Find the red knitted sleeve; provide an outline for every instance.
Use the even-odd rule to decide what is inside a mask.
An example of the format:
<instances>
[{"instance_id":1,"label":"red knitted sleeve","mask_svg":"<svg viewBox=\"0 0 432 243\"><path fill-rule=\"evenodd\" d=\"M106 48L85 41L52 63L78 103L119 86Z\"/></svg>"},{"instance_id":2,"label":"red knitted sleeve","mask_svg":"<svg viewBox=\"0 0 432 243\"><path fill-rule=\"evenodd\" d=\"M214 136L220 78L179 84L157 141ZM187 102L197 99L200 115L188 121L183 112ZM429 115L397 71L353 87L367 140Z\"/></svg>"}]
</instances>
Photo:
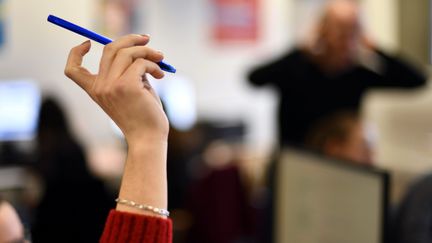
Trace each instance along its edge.
<instances>
[{"instance_id":1,"label":"red knitted sleeve","mask_svg":"<svg viewBox=\"0 0 432 243\"><path fill-rule=\"evenodd\" d=\"M162 218L117 211L118 210L111 210L108 217L103 233L100 240L100 243L122 243L126 242L131 243L172 243L172 221L169 219L164 219Z\"/></svg>"}]
</instances>

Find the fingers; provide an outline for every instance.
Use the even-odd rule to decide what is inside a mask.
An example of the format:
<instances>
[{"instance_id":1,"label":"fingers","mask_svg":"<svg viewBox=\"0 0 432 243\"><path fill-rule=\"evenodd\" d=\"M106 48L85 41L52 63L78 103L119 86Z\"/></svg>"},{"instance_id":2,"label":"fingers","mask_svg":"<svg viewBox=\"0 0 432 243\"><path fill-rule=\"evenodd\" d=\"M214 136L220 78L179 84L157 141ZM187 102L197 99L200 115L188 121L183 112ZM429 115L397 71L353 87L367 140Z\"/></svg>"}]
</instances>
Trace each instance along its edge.
<instances>
[{"instance_id":1,"label":"fingers","mask_svg":"<svg viewBox=\"0 0 432 243\"><path fill-rule=\"evenodd\" d=\"M146 45L149 41L149 36L145 35L140 35L133 34L125 36L124 36L113 42L109 44L104 47L103 55L100 64L99 73L102 77L106 77L108 75L108 71L110 70L112 63L117 54L117 52L121 49L136 46L142 45Z\"/></svg>"},{"instance_id":2,"label":"fingers","mask_svg":"<svg viewBox=\"0 0 432 243\"><path fill-rule=\"evenodd\" d=\"M80 45L72 48L69 54L67 62L65 69L65 75L77 83L83 89L88 92L95 78L95 75L91 74L88 70L81 66L83 59L84 55L87 54L91 46L90 41L86 41Z\"/></svg>"},{"instance_id":3,"label":"fingers","mask_svg":"<svg viewBox=\"0 0 432 243\"><path fill-rule=\"evenodd\" d=\"M143 81L146 81L145 76L146 73L148 73L157 79L163 78L164 74L164 73L157 64L151 61L142 58L138 58L131 64L123 74L120 79L125 81L123 82L129 82L134 86L139 86L141 89L143 85ZM149 85L148 82L147 85ZM137 87L132 87L135 88Z\"/></svg>"},{"instance_id":4,"label":"fingers","mask_svg":"<svg viewBox=\"0 0 432 243\"><path fill-rule=\"evenodd\" d=\"M120 90L133 88L135 91L143 89L142 77L147 73L158 79L163 77L164 73L156 63L163 59L162 53L142 45L148 43L148 36L130 35L121 38L113 43L109 47L104 49L104 53L101 62L101 68L107 69L104 71L100 71L98 75L94 75L82 66L83 57L90 49L90 42L87 41L78 46L74 47L70 52L65 70L65 75L75 81L81 87L94 99L96 94L106 94L109 90L118 88L119 86ZM144 85L149 91L153 92L152 89ZM107 64L102 64L104 62Z\"/></svg>"},{"instance_id":5,"label":"fingers","mask_svg":"<svg viewBox=\"0 0 432 243\"><path fill-rule=\"evenodd\" d=\"M139 58L129 67L127 72L133 74L138 75L141 77L148 73L157 79L160 79L164 77L164 73L159 66L155 63L151 61L145 59Z\"/></svg>"},{"instance_id":6,"label":"fingers","mask_svg":"<svg viewBox=\"0 0 432 243\"><path fill-rule=\"evenodd\" d=\"M145 74L143 77L142 75L142 81L144 88L148 90L151 94L158 102L160 107L162 107L162 103L159 96L155 90L153 88L147 78Z\"/></svg>"},{"instance_id":7,"label":"fingers","mask_svg":"<svg viewBox=\"0 0 432 243\"><path fill-rule=\"evenodd\" d=\"M109 72L109 77L113 78L114 77L118 77L122 75L126 70L136 59L141 58L149 60L153 62L159 62L163 60L163 56L161 52L156 51L145 46L135 46L133 47L120 49L112 63L111 68Z\"/></svg>"}]
</instances>

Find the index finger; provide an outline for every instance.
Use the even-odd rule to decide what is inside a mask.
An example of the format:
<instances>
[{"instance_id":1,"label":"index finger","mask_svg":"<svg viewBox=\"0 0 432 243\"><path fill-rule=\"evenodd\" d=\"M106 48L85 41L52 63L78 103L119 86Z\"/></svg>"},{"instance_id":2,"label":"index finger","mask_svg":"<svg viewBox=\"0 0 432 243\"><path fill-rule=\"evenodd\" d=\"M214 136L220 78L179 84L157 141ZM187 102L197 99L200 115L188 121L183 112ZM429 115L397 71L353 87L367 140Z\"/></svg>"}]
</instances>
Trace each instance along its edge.
<instances>
[{"instance_id":1,"label":"index finger","mask_svg":"<svg viewBox=\"0 0 432 243\"><path fill-rule=\"evenodd\" d=\"M82 88L86 91L90 89L94 79L95 79L95 75L91 74L86 68L82 67L82 63L84 55L87 54L90 49L90 41L86 41L80 45L73 48L71 50L68 57L65 69L65 75L74 81Z\"/></svg>"}]
</instances>

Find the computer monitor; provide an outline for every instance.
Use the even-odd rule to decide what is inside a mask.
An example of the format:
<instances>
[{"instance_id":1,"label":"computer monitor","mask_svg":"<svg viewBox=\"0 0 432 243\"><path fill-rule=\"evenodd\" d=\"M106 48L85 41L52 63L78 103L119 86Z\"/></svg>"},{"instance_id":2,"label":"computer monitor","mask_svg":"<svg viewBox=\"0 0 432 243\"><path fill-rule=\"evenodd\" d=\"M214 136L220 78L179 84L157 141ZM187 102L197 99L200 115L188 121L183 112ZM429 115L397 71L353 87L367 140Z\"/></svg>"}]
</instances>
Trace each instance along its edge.
<instances>
[{"instance_id":1,"label":"computer monitor","mask_svg":"<svg viewBox=\"0 0 432 243\"><path fill-rule=\"evenodd\" d=\"M36 84L30 80L0 80L0 142L10 142L28 140L32 139L35 133L40 105L40 91Z\"/></svg>"},{"instance_id":2,"label":"computer monitor","mask_svg":"<svg viewBox=\"0 0 432 243\"><path fill-rule=\"evenodd\" d=\"M386 216L388 184L388 176L386 172L351 164L327 158L315 153L290 148L286 148L283 152L280 159L276 165L275 175L274 202L274 238L277 243L365 243L384 243L386 234Z\"/></svg>"}]
</instances>

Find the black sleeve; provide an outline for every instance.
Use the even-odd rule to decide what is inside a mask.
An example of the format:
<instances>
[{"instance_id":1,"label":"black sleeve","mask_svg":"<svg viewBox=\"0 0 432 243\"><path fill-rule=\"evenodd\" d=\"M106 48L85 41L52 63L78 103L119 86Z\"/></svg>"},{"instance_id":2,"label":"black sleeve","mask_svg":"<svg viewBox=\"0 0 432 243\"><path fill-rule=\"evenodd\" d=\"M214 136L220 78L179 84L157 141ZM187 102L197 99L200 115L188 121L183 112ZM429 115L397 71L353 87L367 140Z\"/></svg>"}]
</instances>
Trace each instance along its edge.
<instances>
[{"instance_id":1,"label":"black sleeve","mask_svg":"<svg viewBox=\"0 0 432 243\"><path fill-rule=\"evenodd\" d=\"M384 65L384 82L382 85L386 86L403 87L417 87L421 86L425 84L427 80L427 76L418 68L413 65L402 59L397 57L393 57L384 53L378 50L377 53L382 60Z\"/></svg>"},{"instance_id":2,"label":"black sleeve","mask_svg":"<svg viewBox=\"0 0 432 243\"><path fill-rule=\"evenodd\" d=\"M248 75L248 79L251 84L259 86L267 84L274 84L278 85L282 80L286 80L290 73L290 69L293 68L291 64L293 58L296 58L297 54L296 55L297 50L292 53L290 53L281 58L253 69Z\"/></svg>"}]
</instances>

